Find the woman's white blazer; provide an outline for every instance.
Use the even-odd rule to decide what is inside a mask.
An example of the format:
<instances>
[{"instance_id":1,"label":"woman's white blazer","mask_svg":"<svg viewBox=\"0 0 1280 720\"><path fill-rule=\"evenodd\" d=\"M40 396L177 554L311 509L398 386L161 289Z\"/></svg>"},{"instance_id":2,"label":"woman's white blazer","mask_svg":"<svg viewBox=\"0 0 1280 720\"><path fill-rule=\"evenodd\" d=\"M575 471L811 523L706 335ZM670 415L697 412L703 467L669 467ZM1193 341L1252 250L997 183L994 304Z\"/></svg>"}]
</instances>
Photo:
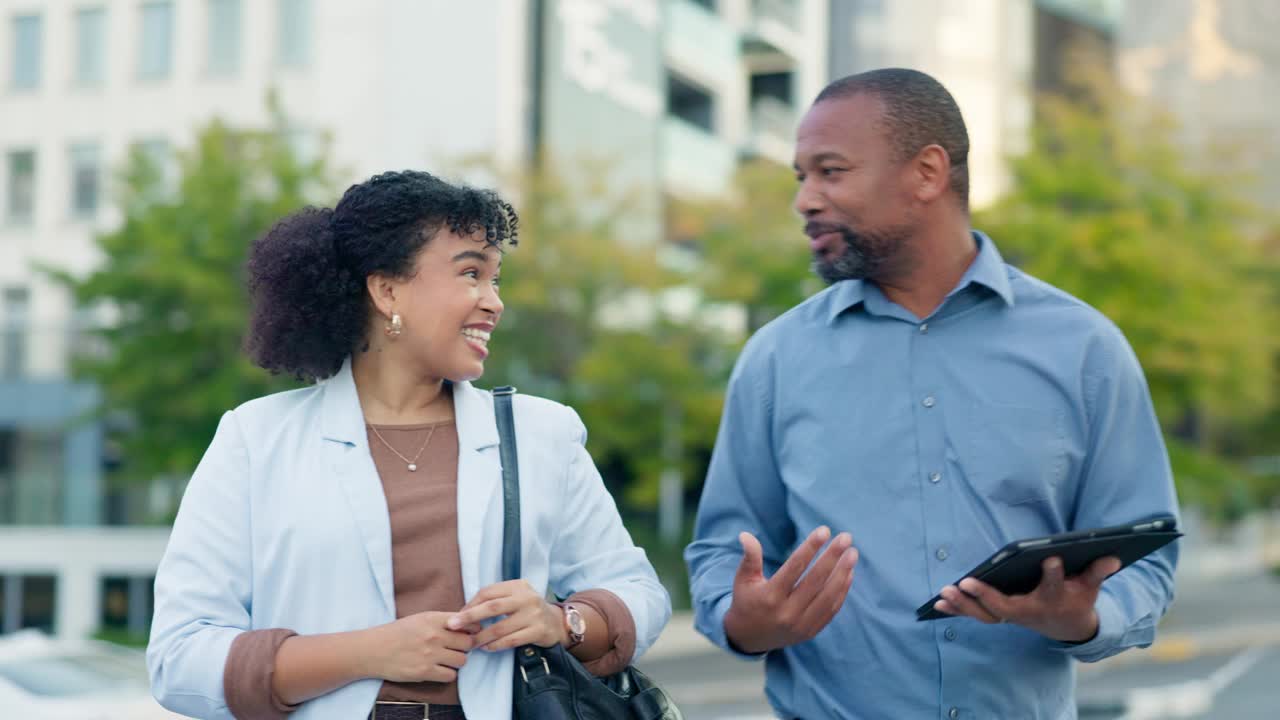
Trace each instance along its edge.
<instances>
[{"instance_id":1,"label":"woman's white blazer","mask_svg":"<svg viewBox=\"0 0 1280 720\"><path fill-rule=\"evenodd\" d=\"M223 669L233 639L250 629L288 628L305 635L370 628L396 619L388 508L367 442L366 427L348 361L336 376L313 386L256 399L226 413L186 490L156 578L154 615L147 660L154 695L167 709L198 718L232 718L223 695ZM541 398L519 395L514 398L521 491L523 577L539 592L550 590L561 596L591 587L611 590L626 604L636 622L637 657L652 645L670 617L670 602L643 550L634 545L584 446L586 431L573 409ZM503 510L499 439L490 394L462 381L453 385L459 449L457 490L458 542L465 597L500 580ZM458 678L461 702L468 717L485 720L510 717L513 654L472 651ZM305 703L293 716L298 720L364 719L374 702L382 681L366 678Z\"/></svg>"}]
</instances>

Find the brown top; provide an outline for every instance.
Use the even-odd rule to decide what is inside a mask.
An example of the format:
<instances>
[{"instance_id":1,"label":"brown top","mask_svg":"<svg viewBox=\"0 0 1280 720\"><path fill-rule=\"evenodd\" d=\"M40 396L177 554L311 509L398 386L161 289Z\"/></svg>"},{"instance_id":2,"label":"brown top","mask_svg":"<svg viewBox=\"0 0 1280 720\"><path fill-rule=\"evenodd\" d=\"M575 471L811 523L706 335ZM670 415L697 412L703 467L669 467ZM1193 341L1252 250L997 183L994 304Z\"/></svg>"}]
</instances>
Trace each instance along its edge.
<instances>
[{"instance_id":1,"label":"brown top","mask_svg":"<svg viewBox=\"0 0 1280 720\"><path fill-rule=\"evenodd\" d=\"M368 443L386 495L390 520L396 618L401 618L427 611L456 612L465 605L457 536L457 474L458 440L453 420L432 425L368 426ZM450 704L459 704L457 686L455 682L384 683L378 696L380 700Z\"/></svg>"},{"instance_id":2,"label":"brown top","mask_svg":"<svg viewBox=\"0 0 1280 720\"><path fill-rule=\"evenodd\" d=\"M391 534L394 592L397 619L425 611L458 611L465 605L457 538L457 477L458 437L453 420L432 424L397 426L367 426L368 443L388 504ZM275 656L281 644L296 633L286 629L267 629L244 632L233 641L224 671L224 690L228 707L237 719L280 718L298 707L283 704L270 690ZM604 616L612 641L609 653L584 665L599 676L616 673L627 665L635 649L635 626L629 611L618 597L607 590L588 590L571 596L570 601L588 605ZM378 700L451 704L459 704L457 682L383 683Z\"/></svg>"}]
</instances>

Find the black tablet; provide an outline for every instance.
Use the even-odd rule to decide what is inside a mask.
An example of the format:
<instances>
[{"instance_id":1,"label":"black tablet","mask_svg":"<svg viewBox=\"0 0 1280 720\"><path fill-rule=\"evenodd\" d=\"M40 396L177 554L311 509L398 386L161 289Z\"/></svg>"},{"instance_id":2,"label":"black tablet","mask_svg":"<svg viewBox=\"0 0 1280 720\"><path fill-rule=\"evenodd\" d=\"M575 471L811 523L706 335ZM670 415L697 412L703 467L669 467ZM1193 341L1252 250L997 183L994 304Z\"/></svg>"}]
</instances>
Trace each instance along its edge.
<instances>
[{"instance_id":1,"label":"black tablet","mask_svg":"<svg viewBox=\"0 0 1280 720\"><path fill-rule=\"evenodd\" d=\"M1132 524L1078 531L1018 541L1008 544L961 578L973 577L1009 595L1030 593L1040 583L1043 561L1054 556L1061 557L1066 577L1080 574L1095 560L1110 556L1118 557L1123 568L1181 536L1176 527L1176 519L1171 516L1162 516ZM917 620L924 621L953 617L937 610L933 605L943 597L936 595L917 609Z\"/></svg>"}]
</instances>

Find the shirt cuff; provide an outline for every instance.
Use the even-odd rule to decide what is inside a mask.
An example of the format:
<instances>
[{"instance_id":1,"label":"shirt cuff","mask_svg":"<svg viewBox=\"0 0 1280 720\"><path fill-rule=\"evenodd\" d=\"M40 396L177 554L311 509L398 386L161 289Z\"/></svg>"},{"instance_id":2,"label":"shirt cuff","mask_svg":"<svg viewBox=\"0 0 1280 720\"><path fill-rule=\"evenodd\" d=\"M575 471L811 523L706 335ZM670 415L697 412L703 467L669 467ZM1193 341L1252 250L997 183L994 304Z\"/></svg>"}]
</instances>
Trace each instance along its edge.
<instances>
[{"instance_id":1,"label":"shirt cuff","mask_svg":"<svg viewBox=\"0 0 1280 720\"><path fill-rule=\"evenodd\" d=\"M628 607L617 595L610 591L602 589L592 589L576 593L567 598L564 603L580 604L595 610L604 620L610 643L608 651L601 657L581 663L587 670L598 677L604 677L622 671L630 664L636 649L636 629L634 619Z\"/></svg>"},{"instance_id":2,"label":"shirt cuff","mask_svg":"<svg viewBox=\"0 0 1280 720\"><path fill-rule=\"evenodd\" d=\"M1099 594L1094 606L1098 617L1098 631L1092 639L1081 643L1071 643L1053 640L1050 644L1051 648L1068 654L1083 662L1094 662L1110 655L1112 650L1122 639L1126 630L1120 608L1113 596L1104 589Z\"/></svg>"},{"instance_id":3,"label":"shirt cuff","mask_svg":"<svg viewBox=\"0 0 1280 720\"><path fill-rule=\"evenodd\" d=\"M271 689L277 652L285 640L296 635L294 631L286 629L263 629L243 632L233 640L226 661L223 680L226 703L233 716L242 720L278 720L285 717L300 706L283 703Z\"/></svg>"},{"instance_id":4,"label":"shirt cuff","mask_svg":"<svg viewBox=\"0 0 1280 720\"><path fill-rule=\"evenodd\" d=\"M727 651L736 657L745 660L760 660L766 656L768 652L752 653L743 652L739 649L729 640L724 625L724 619L732 603L732 592L725 595L717 601L706 618L699 618L697 629L717 646Z\"/></svg>"}]
</instances>

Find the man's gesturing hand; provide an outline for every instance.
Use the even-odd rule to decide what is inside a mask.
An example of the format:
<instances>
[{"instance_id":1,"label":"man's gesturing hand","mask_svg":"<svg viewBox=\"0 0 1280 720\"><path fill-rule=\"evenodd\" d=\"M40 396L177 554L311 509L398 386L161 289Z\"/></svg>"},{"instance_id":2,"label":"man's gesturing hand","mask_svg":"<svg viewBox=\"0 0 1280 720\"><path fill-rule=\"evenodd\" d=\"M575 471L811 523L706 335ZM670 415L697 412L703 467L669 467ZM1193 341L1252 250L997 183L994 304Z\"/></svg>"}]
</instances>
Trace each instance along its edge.
<instances>
[{"instance_id":1,"label":"man's gesturing hand","mask_svg":"<svg viewBox=\"0 0 1280 720\"><path fill-rule=\"evenodd\" d=\"M849 590L858 556L848 533L838 535L818 560L808 567L831 534L827 527L819 527L800 545L771 578L764 578L761 544L751 533L743 532L739 537L744 553L734 581L731 607L725 615L724 628L731 643L742 652L757 653L777 649L811 639L830 622L843 604Z\"/></svg>"}]
</instances>

